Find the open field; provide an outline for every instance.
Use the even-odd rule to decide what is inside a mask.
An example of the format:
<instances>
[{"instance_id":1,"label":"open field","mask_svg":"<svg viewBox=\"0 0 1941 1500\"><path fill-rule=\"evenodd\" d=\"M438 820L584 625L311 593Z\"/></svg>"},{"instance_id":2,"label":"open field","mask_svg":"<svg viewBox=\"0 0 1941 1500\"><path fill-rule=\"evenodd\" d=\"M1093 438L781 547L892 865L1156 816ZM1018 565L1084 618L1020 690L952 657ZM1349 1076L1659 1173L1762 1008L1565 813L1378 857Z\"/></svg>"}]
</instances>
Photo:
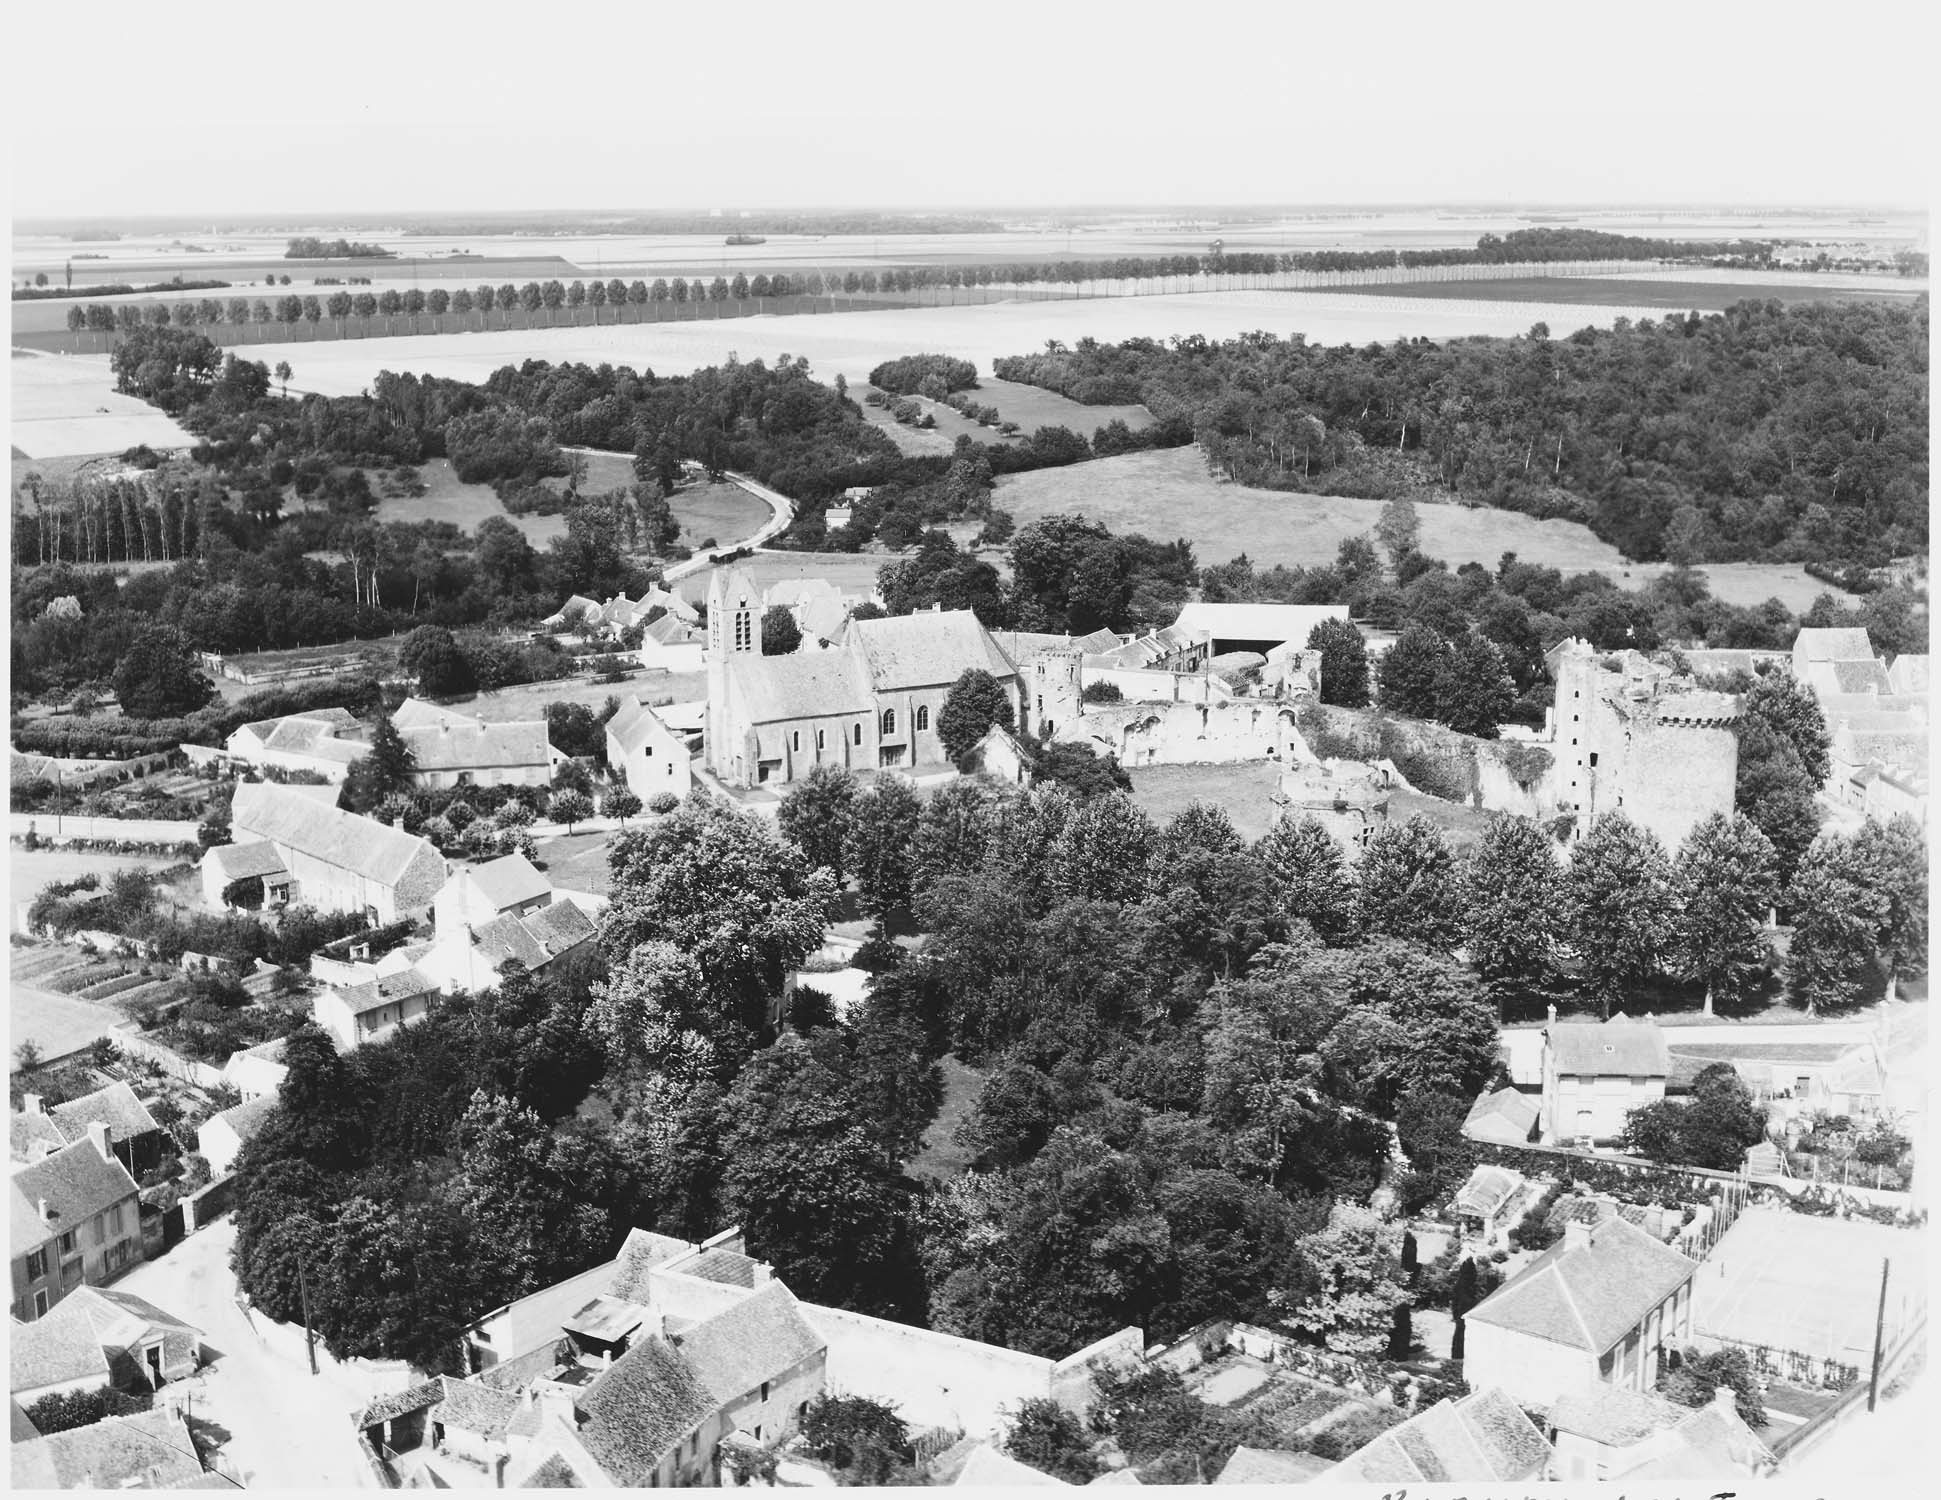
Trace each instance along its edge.
<instances>
[{"instance_id":1,"label":"open field","mask_svg":"<svg viewBox=\"0 0 1941 1500\"><path fill-rule=\"evenodd\" d=\"M475 531L479 523L490 517L507 515L491 486L459 481L448 458L433 458L418 466L418 474L428 493L418 497L389 497L379 500L376 515L383 522L417 523L425 521L448 522L467 532Z\"/></svg>"},{"instance_id":2,"label":"open field","mask_svg":"<svg viewBox=\"0 0 1941 1500\"><path fill-rule=\"evenodd\" d=\"M679 542L693 550L707 543L728 544L753 535L772 517L768 504L738 486L728 483L702 483L681 488L670 500L670 506L681 527Z\"/></svg>"},{"instance_id":3,"label":"open field","mask_svg":"<svg viewBox=\"0 0 1941 1500\"><path fill-rule=\"evenodd\" d=\"M1117 419L1136 431L1152 426L1153 418L1143 405L1085 405L1037 387L1003 380L981 372L978 390L967 393L980 404L994 406L1003 420L1017 422L1026 435L1045 425L1066 426L1089 440L1095 429Z\"/></svg>"},{"instance_id":4,"label":"open field","mask_svg":"<svg viewBox=\"0 0 1941 1500\"><path fill-rule=\"evenodd\" d=\"M170 418L138 399L115 393L106 358L16 355L10 361L11 391L11 445L35 459L113 453L144 443L157 448L186 447L193 438Z\"/></svg>"},{"instance_id":5,"label":"open field","mask_svg":"<svg viewBox=\"0 0 1941 1500\"><path fill-rule=\"evenodd\" d=\"M85 875L96 875L104 884L119 870L134 868L158 871L181 862L155 855L103 853L52 848L29 851L12 845L9 862L9 890L14 901L29 901L46 885L55 881L69 881Z\"/></svg>"},{"instance_id":6,"label":"open field","mask_svg":"<svg viewBox=\"0 0 1941 1500\"><path fill-rule=\"evenodd\" d=\"M1332 561L1341 540L1373 531L1383 505L1378 501L1257 489L1219 480L1208 473L1197 447L1125 455L999 478L994 501L1024 525L1057 512L1075 512L1100 521L1116 532L1138 531L1159 539L1188 536L1202 565L1224 562L1244 552L1258 566L1308 566ZM1522 560L1571 572L1598 570L1626 588L1639 588L1667 570L1667 565L1630 563L1581 523L1535 519L1521 513L1478 507L1418 504L1422 551L1455 567L1473 560L1493 569L1504 551L1514 551ZM1716 598L1738 605L1757 605L1772 596L1801 612L1822 592L1849 598L1792 564L1710 564L1703 569Z\"/></svg>"},{"instance_id":7,"label":"open field","mask_svg":"<svg viewBox=\"0 0 1941 1500\"><path fill-rule=\"evenodd\" d=\"M1751 281L1704 281L1686 280L1528 277L1489 281L1399 284L1392 286L1359 286L1325 290L1321 295L1353 294L1500 301L1640 306L1676 311L1719 312L1745 299L1776 300L1785 303L1876 301L1886 298L1911 298L1928 290L1925 282L1882 277L1854 285L1839 285L1834 277L1803 275L1790 279Z\"/></svg>"},{"instance_id":8,"label":"open field","mask_svg":"<svg viewBox=\"0 0 1941 1500\"><path fill-rule=\"evenodd\" d=\"M746 574L754 584L763 588L785 579L825 579L834 587L846 593L869 595L875 592L878 571L885 564L898 559L886 553L826 553L783 551L760 551L731 565ZM711 566L680 579L674 591L689 601L698 603L706 600L709 579L714 570Z\"/></svg>"},{"instance_id":9,"label":"open field","mask_svg":"<svg viewBox=\"0 0 1941 1500\"><path fill-rule=\"evenodd\" d=\"M1748 1208L1729 1229L1698 1274L1693 1291L1693 1331L1698 1336L1797 1351L1866 1369L1871 1356L1883 1258L1891 1261L1886 1318L1889 1344L1924 1302L1926 1282L1925 1230L1886 1227L1862 1220L1810 1217L1779 1209Z\"/></svg>"}]
</instances>

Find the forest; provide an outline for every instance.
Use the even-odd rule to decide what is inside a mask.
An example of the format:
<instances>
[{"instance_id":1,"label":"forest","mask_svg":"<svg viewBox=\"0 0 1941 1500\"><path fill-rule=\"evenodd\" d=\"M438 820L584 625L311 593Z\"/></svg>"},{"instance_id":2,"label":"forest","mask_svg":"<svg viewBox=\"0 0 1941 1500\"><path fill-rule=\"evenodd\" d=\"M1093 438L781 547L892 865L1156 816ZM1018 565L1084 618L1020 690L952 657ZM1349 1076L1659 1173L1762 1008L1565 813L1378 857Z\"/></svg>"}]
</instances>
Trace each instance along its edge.
<instances>
[{"instance_id":1,"label":"forest","mask_svg":"<svg viewBox=\"0 0 1941 1500\"><path fill-rule=\"evenodd\" d=\"M995 362L994 374L1093 404L1143 402L1158 418L1187 420L1216 469L1250 485L1341 494L1430 494L1585 523L1632 559L1683 562L1850 560L1874 566L1927 550L1928 305L1925 296L1914 305L1740 303L1724 314L1647 319L1552 340L1541 323L1528 336L1327 348L1259 333L1220 343L1195 338L1102 345L1089 341ZM1399 474L1385 455L1410 461Z\"/></svg>"}]
</instances>

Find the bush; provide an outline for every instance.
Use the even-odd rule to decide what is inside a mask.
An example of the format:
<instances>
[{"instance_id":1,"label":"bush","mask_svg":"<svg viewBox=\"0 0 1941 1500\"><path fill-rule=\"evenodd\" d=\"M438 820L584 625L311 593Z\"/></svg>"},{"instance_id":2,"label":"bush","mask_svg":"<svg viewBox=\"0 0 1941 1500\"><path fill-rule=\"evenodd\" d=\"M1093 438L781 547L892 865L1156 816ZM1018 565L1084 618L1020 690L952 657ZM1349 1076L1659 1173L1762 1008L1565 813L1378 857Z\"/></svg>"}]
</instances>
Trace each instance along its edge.
<instances>
[{"instance_id":1,"label":"bush","mask_svg":"<svg viewBox=\"0 0 1941 1500\"><path fill-rule=\"evenodd\" d=\"M152 1398L147 1393L132 1396L105 1386L96 1390L61 1392L42 1397L26 1409L27 1418L43 1436L99 1423L104 1417L133 1415L150 1409Z\"/></svg>"},{"instance_id":2,"label":"bush","mask_svg":"<svg viewBox=\"0 0 1941 1500\"><path fill-rule=\"evenodd\" d=\"M647 810L655 814L662 815L674 812L680 806L680 799L671 792L659 792L647 801Z\"/></svg>"},{"instance_id":3,"label":"bush","mask_svg":"<svg viewBox=\"0 0 1941 1500\"><path fill-rule=\"evenodd\" d=\"M907 396L919 393L927 378L934 377L941 382L944 393L976 388L978 381L975 364L942 354L917 354L885 362L874 368L868 378L871 385L882 391Z\"/></svg>"}]
</instances>

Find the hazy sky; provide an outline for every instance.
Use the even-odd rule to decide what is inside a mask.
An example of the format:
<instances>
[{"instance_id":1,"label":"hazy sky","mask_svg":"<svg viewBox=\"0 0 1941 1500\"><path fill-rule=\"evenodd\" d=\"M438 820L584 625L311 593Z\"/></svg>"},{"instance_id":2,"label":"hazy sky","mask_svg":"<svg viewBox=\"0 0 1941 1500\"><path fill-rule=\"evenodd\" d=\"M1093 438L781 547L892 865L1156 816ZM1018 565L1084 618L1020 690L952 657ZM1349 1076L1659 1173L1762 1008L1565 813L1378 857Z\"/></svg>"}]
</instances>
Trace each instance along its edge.
<instances>
[{"instance_id":1,"label":"hazy sky","mask_svg":"<svg viewBox=\"0 0 1941 1500\"><path fill-rule=\"evenodd\" d=\"M953 3L438 4L328 0L320 4L102 2L13 7L7 23L14 217L99 214L854 205L1474 201L1926 202L1930 185L1932 40L1922 4L1737 3L1297 3L957 0Z\"/></svg>"}]
</instances>

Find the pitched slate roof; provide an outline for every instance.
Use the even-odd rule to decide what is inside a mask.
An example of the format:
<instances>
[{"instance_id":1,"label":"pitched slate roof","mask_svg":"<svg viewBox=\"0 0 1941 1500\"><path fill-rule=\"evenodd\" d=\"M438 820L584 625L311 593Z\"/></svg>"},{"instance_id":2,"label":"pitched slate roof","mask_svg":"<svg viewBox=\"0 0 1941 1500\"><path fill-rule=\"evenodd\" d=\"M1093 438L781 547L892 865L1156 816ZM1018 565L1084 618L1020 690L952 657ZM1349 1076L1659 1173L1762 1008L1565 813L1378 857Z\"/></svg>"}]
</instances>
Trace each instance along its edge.
<instances>
[{"instance_id":1,"label":"pitched slate roof","mask_svg":"<svg viewBox=\"0 0 1941 1500\"><path fill-rule=\"evenodd\" d=\"M1245 1484L1285 1484L1307 1482L1332 1467L1331 1462L1308 1453L1253 1448L1240 1444L1214 1482L1222 1485Z\"/></svg>"},{"instance_id":2,"label":"pitched slate roof","mask_svg":"<svg viewBox=\"0 0 1941 1500\"><path fill-rule=\"evenodd\" d=\"M1587 1245L1574 1246L1565 1241L1551 1248L1470 1311L1467 1318L1600 1355L1624 1338L1651 1311L1696 1273L1697 1263L1653 1239L1650 1235L1617 1216L1592 1227Z\"/></svg>"},{"instance_id":3,"label":"pitched slate roof","mask_svg":"<svg viewBox=\"0 0 1941 1500\"><path fill-rule=\"evenodd\" d=\"M575 1405L585 1419L577 1438L616 1485L638 1485L654 1470L662 1457L717 1412L717 1408L677 1350L665 1340L653 1335L633 1345L587 1387Z\"/></svg>"},{"instance_id":4,"label":"pitched slate roof","mask_svg":"<svg viewBox=\"0 0 1941 1500\"><path fill-rule=\"evenodd\" d=\"M20 1110L10 1113L10 1152L14 1160L27 1162L70 1143L50 1114Z\"/></svg>"},{"instance_id":5,"label":"pitched slate roof","mask_svg":"<svg viewBox=\"0 0 1941 1500\"><path fill-rule=\"evenodd\" d=\"M125 1487L171 1488L197 1484L205 1477L185 1423L177 1412L167 1408L113 1418L13 1446L9 1475L14 1489L117 1489Z\"/></svg>"},{"instance_id":6,"label":"pitched slate roof","mask_svg":"<svg viewBox=\"0 0 1941 1500\"><path fill-rule=\"evenodd\" d=\"M726 1285L733 1285L751 1289L756 1285L755 1272L757 1262L745 1254L722 1248L713 1248L703 1252L692 1260L679 1266L680 1273Z\"/></svg>"},{"instance_id":7,"label":"pitched slate roof","mask_svg":"<svg viewBox=\"0 0 1941 1500\"><path fill-rule=\"evenodd\" d=\"M685 746L685 738L664 723L652 710L636 701L630 700L623 703L613 719L608 722L607 732L621 748L623 754L631 754L654 739L665 738Z\"/></svg>"},{"instance_id":8,"label":"pitched slate roof","mask_svg":"<svg viewBox=\"0 0 1941 1500\"><path fill-rule=\"evenodd\" d=\"M85 1139L91 1123L107 1124L111 1141L122 1142L162 1129L126 1082L115 1082L103 1088L53 1107L49 1112L68 1142Z\"/></svg>"},{"instance_id":9,"label":"pitched slate roof","mask_svg":"<svg viewBox=\"0 0 1941 1500\"><path fill-rule=\"evenodd\" d=\"M250 839L266 839L385 886L394 885L414 861L427 854L438 858L435 848L423 839L377 821L342 810L302 794L300 789L269 783L239 783L232 803L232 829Z\"/></svg>"},{"instance_id":10,"label":"pitched slate roof","mask_svg":"<svg viewBox=\"0 0 1941 1500\"><path fill-rule=\"evenodd\" d=\"M551 881L522 854L515 852L460 871L496 910L501 911L551 893Z\"/></svg>"},{"instance_id":11,"label":"pitched slate roof","mask_svg":"<svg viewBox=\"0 0 1941 1500\"><path fill-rule=\"evenodd\" d=\"M17 1258L26 1255L50 1241L57 1233L40 1219L36 1203L22 1192L16 1177L8 1180L8 1191L10 1218L10 1257Z\"/></svg>"},{"instance_id":12,"label":"pitched slate roof","mask_svg":"<svg viewBox=\"0 0 1941 1500\"><path fill-rule=\"evenodd\" d=\"M1627 1447L1654 1433L1676 1425L1690 1414L1690 1409L1649 1393L1635 1391L1596 1381L1557 1397L1547 1412L1548 1426L1609 1446Z\"/></svg>"},{"instance_id":13,"label":"pitched slate roof","mask_svg":"<svg viewBox=\"0 0 1941 1500\"><path fill-rule=\"evenodd\" d=\"M704 636L693 624L670 611L643 627L643 640L651 640L663 646L687 644L702 641Z\"/></svg>"},{"instance_id":14,"label":"pitched slate roof","mask_svg":"<svg viewBox=\"0 0 1941 1500\"><path fill-rule=\"evenodd\" d=\"M1807 661L1870 659L1874 654L1868 632L1863 628L1802 628L1795 638L1793 653L1796 658Z\"/></svg>"},{"instance_id":15,"label":"pitched slate roof","mask_svg":"<svg viewBox=\"0 0 1941 1500\"><path fill-rule=\"evenodd\" d=\"M361 727L358 720L344 708L330 708L256 721L243 725L236 733L250 733L267 748L301 751L320 739L357 733Z\"/></svg>"},{"instance_id":16,"label":"pitched slate roof","mask_svg":"<svg viewBox=\"0 0 1941 1500\"><path fill-rule=\"evenodd\" d=\"M440 1377L441 1399L431 1410L435 1419L448 1427L454 1427L494 1439L502 1439L506 1433L507 1424L520 1407L522 1397L517 1393L446 1375Z\"/></svg>"},{"instance_id":17,"label":"pitched slate roof","mask_svg":"<svg viewBox=\"0 0 1941 1500\"><path fill-rule=\"evenodd\" d=\"M1870 658L1863 660L1838 660L1825 663L1823 670L1830 674L1838 692L1845 694L1887 694L1892 692L1886 670L1879 661Z\"/></svg>"},{"instance_id":18,"label":"pitched slate roof","mask_svg":"<svg viewBox=\"0 0 1941 1500\"><path fill-rule=\"evenodd\" d=\"M98 1377L105 1385L124 1354L160 1335L164 1368L172 1372L194 1360L200 1341L200 1330L140 1297L123 1291L85 1286L75 1290L44 1317L32 1323L15 1327L11 1341L12 1391L25 1391L70 1380Z\"/></svg>"},{"instance_id":19,"label":"pitched slate roof","mask_svg":"<svg viewBox=\"0 0 1941 1500\"><path fill-rule=\"evenodd\" d=\"M1558 1074L1617 1076L1667 1076L1669 1069L1669 1051L1663 1030L1654 1023L1614 1015L1606 1023L1564 1022L1551 1025L1546 1033Z\"/></svg>"},{"instance_id":20,"label":"pitched slate roof","mask_svg":"<svg viewBox=\"0 0 1941 1500\"><path fill-rule=\"evenodd\" d=\"M852 622L845 641L864 663L868 685L876 693L930 686L949 686L967 669L978 668L1001 680L1015 676L1015 668L996 646L973 612L959 609Z\"/></svg>"},{"instance_id":21,"label":"pitched slate roof","mask_svg":"<svg viewBox=\"0 0 1941 1500\"><path fill-rule=\"evenodd\" d=\"M755 723L873 712L874 701L849 652L798 652L790 655L771 657L744 654L729 658L730 688L740 696L749 722Z\"/></svg>"},{"instance_id":22,"label":"pitched slate roof","mask_svg":"<svg viewBox=\"0 0 1941 1500\"><path fill-rule=\"evenodd\" d=\"M225 884L246 878L267 876L287 872L287 866L274 844L266 840L253 840L248 842L214 846L205 853L204 862L213 866Z\"/></svg>"},{"instance_id":23,"label":"pitched slate roof","mask_svg":"<svg viewBox=\"0 0 1941 1500\"><path fill-rule=\"evenodd\" d=\"M399 731L421 772L509 768L550 765L551 754L547 726L543 720L498 723L423 725Z\"/></svg>"},{"instance_id":24,"label":"pitched slate roof","mask_svg":"<svg viewBox=\"0 0 1941 1500\"><path fill-rule=\"evenodd\" d=\"M12 1325L9 1338L10 1392L31 1392L66 1381L86 1379L105 1385L111 1380L109 1363L101 1341L85 1311L76 1302L78 1291L32 1323Z\"/></svg>"},{"instance_id":25,"label":"pitched slate roof","mask_svg":"<svg viewBox=\"0 0 1941 1500\"><path fill-rule=\"evenodd\" d=\"M408 729L445 725L468 727L480 725L485 721L427 701L411 697L406 699L391 716L391 722L401 733Z\"/></svg>"},{"instance_id":26,"label":"pitched slate roof","mask_svg":"<svg viewBox=\"0 0 1941 1500\"><path fill-rule=\"evenodd\" d=\"M330 991L340 998L353 1015L363 1015L387 1005L437 991L437 984L414 967L399 972L382 976L373 981L350 985L332 986Z\"/></svg>"},{"instance_id":27,"label":"pitched slate roof","mask_svg":"<svg viewBox=\"0 0 1941 1500\"><path fill-rule=\"evenodd\" d=\"M118 1161L104 1159L91 1142L84 1139L16 1172L12 1181L29 1206L44 1198L49 1206L51 1233L58 1234L77 1228L96 1214L137 1194L137 1184Z\"/></svg>"},{"instance_id":28,"label":"pitched slate roof","mask_svg":"<svg viewBox=\"0 0 1941 1500\"><path fill-rule=\"evenodd\" d=\"M1673 1427L1642 1439L1632 1451L1614 1456L1605 1476L1610 1480L1691 1482L1695 1480L1742 1478L1762 1471L1774 1461L1772 1453L1735 1412L1717 1401L1687 1413Z\"/></svg>"},{"instance_id":29,"label":"pitched slate roof","mask_svg":"<svg viewBox=\"0 0 1941 1500\"><path fill-rule=\"evenodd\" d=\"M535 971L592 938L598 930L589 916L573 901L558 901L524 915L506 914L476 928L472 940L474 947L496 966L514 958Z\"/></svg>"},{"instance_id":30,"label":"pitched slate roof","mask_svg":"<svg viewBox=\"0 0 1941 1500\"><path fill-rule=\"evenodd\" d=\"M548 1454L544 1460L524 1478L520 1487L534 1489L584 1487L573 1469L559 1453L553 1452Z\"/></svg>"},{"instance_id":31,"label":"pitched slate roof","mask_svg":"<svg viewBox=\"0 0 1941 1500\"><path fill-rule=\"evenodd\" d=\"M1466 1134L1494 1135L1508 1132L1526 1141L1538 1118L1541 1107L1536 1099L1508 1086L1498 1090L1481 1094L1472 1106L1465 1119L1462 1131Z\"/></svg>"},{"instance_id":32,"label":"pitched slate roof","mask_svg":"<svg viewBox=\"0 0 1941 1500\"><path fill-rule=\"evenodd\" d=\"M719 1404L727 1405L827 1349L827 1340L814 1332L801 1313L794 1297L782 1283L773 1280L752 1295L686 1329L673 1340L697 1376Z\"/></svg>"},{"instance_id":33,"label":"pitched slate roof","mask_svg":"<svg viewBox=\"0 0 1941 1500\"><path fill-rule=\"evenodd\" d=\"M245 1143L252 1137L279 1102L276 1094L263 1094L211 1116L198 1130L198 1134L220 1121L233 1131L239 1141Z\"/></svg>"},{"instance_id":34,"label":"pitched slate roof","mask_svg":"<svg viewBox=\"0 0 1941 1500\"><path fill-rule=\"evenodd\" d=\"M1554 1452L1518 1405L1499 1389L1490 1389L1455 1400L1444 1400L1386 1431L1324 1474L1329 1483L1436 1483L1519 1482L1542 1476Z\"/></svg>"},{"instance_id":35,"label":"pitched slate roof","mask_svg":"<svg viewBox=\"0 0 1941 1500\"><path fill-rule=\"evenodd\" d=\"M635 1227L630 1230L614 1264L615 1272L607 1288L609 1295L645 1305L651 1301L647 1274L654 1267L695 1249L690 1243Z\"/></svg>"}]
</instances>

